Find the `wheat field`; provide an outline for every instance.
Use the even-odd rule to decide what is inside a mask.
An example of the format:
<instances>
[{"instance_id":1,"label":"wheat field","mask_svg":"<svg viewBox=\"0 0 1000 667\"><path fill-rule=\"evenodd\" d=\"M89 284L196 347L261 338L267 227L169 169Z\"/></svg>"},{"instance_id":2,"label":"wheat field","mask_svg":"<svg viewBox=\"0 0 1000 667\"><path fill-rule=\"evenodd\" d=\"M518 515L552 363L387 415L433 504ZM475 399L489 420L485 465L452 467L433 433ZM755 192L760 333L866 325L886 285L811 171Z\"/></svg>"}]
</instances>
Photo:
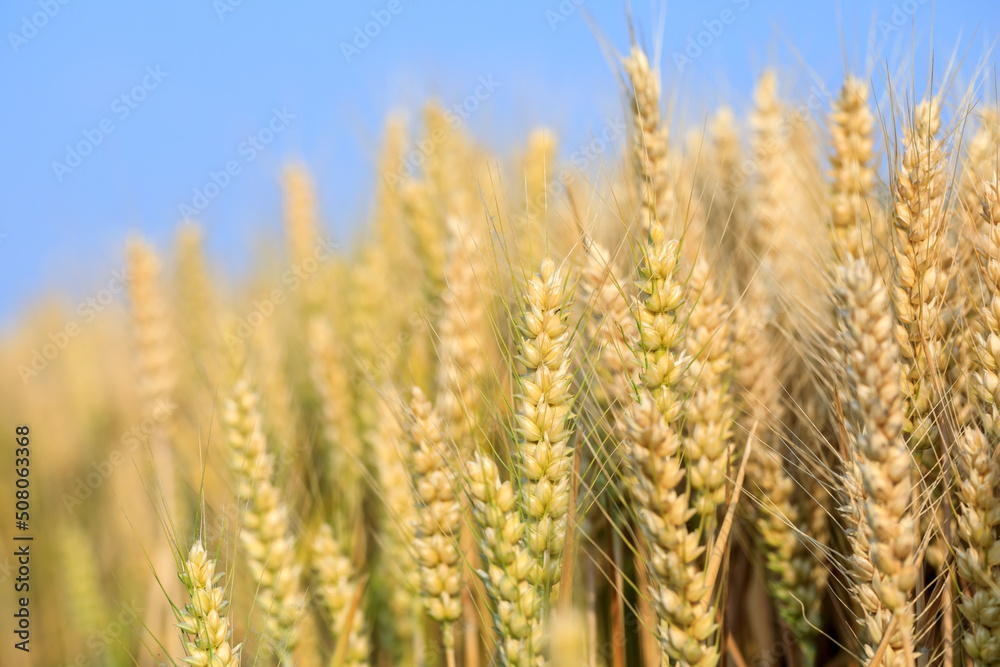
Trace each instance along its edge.
<instances>
[{"instance_id":1,"label":"wheat field","mask_svg":"<svg viewBox=\"0 0 1000 667\"><path fill-rule=\"evenodd\" d=\"M244 280L227 280L205 250L205 233L195 220L182 220L169 248L133 235L124 247L126 298L75 334L64 327L70 314L56 300L35 310L0 342L0 360L20 377L2 388L0 426L24 448L25 461L4 472L11 490L29 460L33 542L31 605L17 599L17 553L2 562L4 623L31 609L31 665L542 667L1000 666L1000 123L991 62L984 59L974 81L959 83L952 63L937 64L938 78L917 81L905 65L885 63L830 85L835 98L815 113L791 93L778 68L762 70L745 114L725 106L686 126L672 115L658 65L634 42L615 57L626 133L585 171L565 166L554 131L539 127L512 154L492 154L436 101L427 102L415 124L393 115L385 122L370 213L348 244L331 239L308 166L290 163L281 174L284 244L267 249ZM51 365L38 356L38 340L74 339ZM14 512L2 513L3 535L18 535ZM402 168L415 146L422 146L419 170Z\"/></svg>"}]
</instances>

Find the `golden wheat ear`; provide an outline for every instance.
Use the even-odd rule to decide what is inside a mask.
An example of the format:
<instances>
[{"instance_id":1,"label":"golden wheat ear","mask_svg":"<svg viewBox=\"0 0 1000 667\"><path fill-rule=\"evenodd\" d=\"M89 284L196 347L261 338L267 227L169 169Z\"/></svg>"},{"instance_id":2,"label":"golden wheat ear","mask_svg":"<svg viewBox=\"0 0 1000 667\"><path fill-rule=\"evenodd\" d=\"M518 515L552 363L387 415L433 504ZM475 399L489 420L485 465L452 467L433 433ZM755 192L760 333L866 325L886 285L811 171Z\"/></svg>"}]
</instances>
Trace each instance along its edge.
<instances>
[{"instance_id":1,"label":"golden wheat ear","mask_svg":"<svg viewBox=\"0 0 1000 667\"><path fill-rule=\"evenodd\" d=\"M256 605L264 616L264 636L283 667L290 665L298 637L297 622L303 607L303 595L301 589L301 567L296 561L295 541L290 529L289 512L280 491L274 484L274 469L272 457L267 450L257 397L245 377L237 382L222 407L222 419L230 467L236 486L236 495L242 513L239 528L240 543L252 578L256 585Z\"/></svg>"},{"instance_id":2,"label":"golden wheat ear","mask_svg":"<svg viewBox=\"0 0 1000 667\"><path fill-rule=\"evenodd\" d=\"M309 561L314 583L311 594L321 607L333 635L335 648L334 657L339 658L338 664L344 667L365 667L368 663L371 649L368 641L367 628L362 611L358 609L358 603L364 591L363 581L359 581L349 560L342 553L341 546L334 537L333 531L327 523L321 523L309 543Z\"/></svg>"},{"instance_id":3,"label":"golden wheat ear","mask_svg":"<svg viewBox=\"0 0 1000 667\"><path fill-rule=\"evenodd\" d=\"M228 615L229 602L225 598L225 590L217 585L225 573L215 573L215 561L210 558L199 540L192 547L179 575L191 602L178 612L178 626L184 635L187 656L183 661L193 667L239 667L241 645L232 646L230 642L232 630Z\"/></svg>"},{"instance_id":4,"label":"golden wheat ear","mask_svg":"<svg viewBox=\"0 0 1000 667\"><path fill-rule=\"evenodd\" d=\"M855 595L866 613L867 642L864 649L870 659L881 648L885 665L905 665L912 648L914 628L913 593L918 577L919 515L912 457L903 438L904 414L899 358L888 291L861 260L842 272L837 295L843 351L844 376L848 381L849 401L848 436L853 446L846 484L858 496L849 503L848 520L867 522L865 527L854 526Z\"/></svg>"},{"instance_id":5,"label":"golden wheat ear","mask_svg":"<svg viewBox=\"0 0 1000 667\"><path fill-rule=\"evenodd\" d=\"M413 419L410 432L413 449L411 458L414 496L414 516L416 523L413 552L420 569L420 581L426 609L430 617L442 624L442 636L449 663L454 661L454 624L461 616L462 571L461 554L458 541L463 522L462 505L457 494L457 481L454 467L449 464L447 447L437 413L418 387L414 387L411 408Z\"/></svg>"}]
</instances>

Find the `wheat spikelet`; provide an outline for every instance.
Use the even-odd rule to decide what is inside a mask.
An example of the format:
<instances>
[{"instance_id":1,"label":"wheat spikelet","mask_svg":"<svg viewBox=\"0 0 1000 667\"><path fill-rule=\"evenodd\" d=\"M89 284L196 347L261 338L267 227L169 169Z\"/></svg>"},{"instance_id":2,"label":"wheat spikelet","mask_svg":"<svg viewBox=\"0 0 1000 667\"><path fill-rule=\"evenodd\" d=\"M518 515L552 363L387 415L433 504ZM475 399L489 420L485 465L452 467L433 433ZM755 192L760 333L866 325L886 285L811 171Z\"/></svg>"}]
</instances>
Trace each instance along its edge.
<instances>
[{"instance_id":1,"label":"wheat spikelet","mask_svg":"<svg viewBox=\"0 0 1000 667\"><path fill-rule=\"evenodd\" d=\"M183 661L194 667L239 667L241 645L231 646L230 641L232 632L227 614L228 602L225 598L225 590L217 585L225 573L215 573L215 561L209 558L200 541L192 546L179 576L189 595L191 602L178 612L178 626L185 635L185 644L187 656Z\"/></svg>"},{"instance_id":2,"label":"wheat spikelet","mask_svg":"<svg viewBox=\"0 0 1000 667\"><path fill-rule=\"evenodd\" d=\"M678 320L678 311L684 300L684 288L676 279L678 264L679 243L674 240L666 240L663 225L655 224L650 228L649 239L643 249L643 261L639 269L638 289L641 296L638 311L638 346L635 351L639 364L641 383L653 396L665 421L670 425L680 417L681 402L675 391L688 363L683 348L683 325Z\"/></svg>"},{"instance_id":3,"label":"wheat spikelet","mask_svg":"<svg viewBox=\"0 0 1000 667\"><path fill-rule=\"evenodd\" d=\"M394 332L393 325L395 314L390 310L391 304L388 284L382 278L388 271L386 253L374 242L367 242L358 251L359 256L350 269L350 291L347 298L349 324L348 339L360 374L352 377L354 391L353 408L356 422L355 429L360 440L362 457L358 462L365 467L369 464L368 453L374 449L373 440L376 436L378 403L377 384L393 369L385 366L380 353L387 341L392 339Z\"/></svg>"},{"instance_id":4,"label":"wheat spikelet","mask_svg":"<svg viewBox=\"0 0 1000 667\"><path fill-rule=\"evenodd\" d=\"M414 387L411 405L413 420L410 429L413 450L411 462L412 469L416 526L413 549L417 563L421 570L421 585L425 606L431 618L443 624L443 636L446 649L452 650L454 646L453 623L461 617L462 565L458 539L462 525L462 506L456 494L456 480L454 469L447 463L449 459L438 416L419 388Z\"/></svg>"},{"instance_id":5,"label":"wheat spikelet","mask_svg":"<svg viewBox=\"0 0 1000 667\"><path fill-rule=\"evenodd\" d=\"M904 408L899 382L901 376L888 293L861 261L841 272L837 299L841 314L845 377L849 385L849 434L853 442L857 469L849 474L856 479L848 483L855 486L859 473L865 498L858 504L870 529L868 556L873 567L871 586L878 599L878 608L866 608L868 640L865 650L871 659L889 627L894 614L898 620L882 663L891 666L908 664L903 644L913 633L912 591L917 579L916 554L919 540L912 457L903 440Z\"/></svg>"},{"instance_id":6,"label":"wheat spikelet","mask_svg":"<svg viewBox=\"0 0 1000 667\"><path fill-rule=\"evenodd\" d=\"M223 405L222 420L225 430L230 468L236 482L237 499L243 512L240 534L240 541L251 576L256 584L256 603L265 616L264 636L284 667L289 662L297 640L296 622L303 606L300 588L300 567L295 561L295 544L289 529L289 512L273 482L273 465L271 456L267 451L256 397L246 379L239 379Z\"/></svg>"},{"instance_id":7,"label":"wheat spikelet","mask_svg":"<svg viewBox=\"0 0 1000 667\"><path fill-rule=\"evenodd\" d=\"M260 379L261 409L267 436L273 441L282 445L278 453L278 463L285 465L296 453L296 443L300 442L298 435L300 427L297 417L297 398L293 384L295 380L291 374L289 355L294 352L284 341L282 325L278 317L272 317L256 330L251 347Z\"/></svg>"},{"instance_id":8,"label":"wheat spikelet","mask_svg":"<svg viewBox=\"0 0 1000 667\"><path fill-rule=\"evenodd\" d=\"M460 174L464 167L465 148L463 138L452 116L438 102L427 104L424 110L425 140L432 147L429 151L423 169L435 210L437 232L439 241L443 241L446 231L444 224L448 215L465 215L468 207L468 198L461 185Z\"/></svg>"},{"instance_id":9,"label":"wheat spikelet","mask_svg":"<svg viewBox=\"0 0 1000 667\"><path fill-rule=\"evenodd\" d=\"M659 104L660 92L659 74L651 69L646 54L637 46L633 46L630 56L622 62L631 83L630 109L632 114L632 159L639 201L638 222L641 235L645 239L654 223L666 224L672 220L670 213L675 205L675 194L670 182L668 162L668 139L667 128L662 121ZM671 234L680 231L671 228Z\"/></svg>"},{"instance_id":10,"label":"wheat spikelet","mask_svg":"<svg viewBox=\"0 0 1000 667\"><path fill-rule=\"evenodd\" d=\"M358 609L350 619L352 605L359 592L353 568L350 562L342 553L329 525L322 523L310 542L310 562L314 583L312 594L319 603L332 630L335 644L346 641L346 649L340 664L344 667L363 667L368 664L370 650L363 615Z\"/></svg>"},{"instance_id":11,"label":"wheat spikelet","mask_svg":"<svg viewBox=\"0 0 1000 667\"><path fill-rule=\"evenodd\" d=\"M425 182L410 181L406 183L401 192L407 226L414 243L414 247L424 279L422 282L426 295L439 295L444 287L443 267L446 263L446 250L444 221L440 218L433 199L433 194L429 185Z\"/></svg>"},{"instance_id":12,"label":"wheat spikelet","mask_svg":"<svg viewBox=\"0 0 1000 667\"><path fill-rule=\"evenodd\" d=\"M514 239L521 262L521 269L529 272L531 267L537 265L538 259L546 253L546 249L552 242L546 224L557 201L550 190L556 163L557 143L553 130L546 128L535 128L528 136L523 165L523 188L525 199L525 207L519 232Z\"/></svg>"},{"instance_id":13,"label":"wheat spikelet","mask_svg":"<svg viewBox=\"0 0 1000 667\"><path fill-rule=\"evenodd\" d=\"M405 248L406 237L403 216L403 203L400 194L400 187L405 166L403 158L407 142L405 120L395 114L387 119L384 132L384 138L377 168L382 178L376 182L375 209L372 215L372 227L375 235L387 255L391 259L393 271L400 271L404 268L397 263L406 261L408 254Z\"/></svg>"},{"instance_id":14,"label":"wheat spikelet","mask_svg":"<svg viewBox=\"0 0 1000 667\"><path fill-rule=\"evenodd\" d=\"M994 108L986 107L980 112L979 125L971 140L965 145L966 153L964 163L964 170L960 187L963 200L963 209L973 214L979 211L982 199L986 194L986 186L998 178L998 159L996 146L1000 143L1000 111Z\"/></svg>"},{"instance_id":15,"label":"wheat spikelet","mask_svg":"<svg viewBox=\"0 0 1000 667\"><path fill-rule=\"evenodd\" d=\"M866 215L867 199L871 191L875 176L875 171L872 165L874 142L874 118L867 106L867 87L861 80L851 77L845 81L830 118L830 133L833 150L830 156L832 181L832 198L830 206L832 215L833 250L838 261L862 258L861 236Z\"/></svg>"},{"instance_id":16,"label":"wheat spikelet","mask_svg":"<svg viewBox=\"0 0 1000 667\"><path fill-rule=\"evenodd\" d=\"M529 577L536 566L534 559L523 544L525 529L517 509L517 497L509 482L501 482L496 464L478 453L465 465L471 512L479 528L479 541L487 570L478 572L495 604L493 614L498 636L498 650L501 662L506 667L540 667L545 664L542 652L543 632L540 616L540 597Z\"/></svg>"}]
</instances>

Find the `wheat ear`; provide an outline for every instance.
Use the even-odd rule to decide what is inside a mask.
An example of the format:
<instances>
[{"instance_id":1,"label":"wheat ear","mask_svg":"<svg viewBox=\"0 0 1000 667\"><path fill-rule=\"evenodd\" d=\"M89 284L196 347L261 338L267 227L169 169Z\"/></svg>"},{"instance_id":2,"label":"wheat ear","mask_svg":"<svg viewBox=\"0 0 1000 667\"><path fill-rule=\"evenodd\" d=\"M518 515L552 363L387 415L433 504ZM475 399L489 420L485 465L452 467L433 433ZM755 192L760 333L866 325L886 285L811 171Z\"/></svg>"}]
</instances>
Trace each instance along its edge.
<instances>
[{"instance_id":1,"label":"wheat ear","mask_svg":"<svg viewBox=\"0 0 1000 667\"><path fill-rule=\"evenodd\" d=\"M896 175L894 228L896 237L893 245L896 263L893 302L899 321L896 334L906 375L903 387L907 419L904 431L908 434L910 446L921 450L931 446L937 439L934 408L938 398L934 389L935 374L942 370L946 361L943 338L945 322L943 310L949 277L944 265L945 222L943 213L946 177L941 139L937 137L940 127L940 105L932 99L916 105L914 126L906 131L906 150Z\"/></svg>"},{"instance_id":2,"label":"wheat ear","mask_svg":"<svg viewBox=\"0 0 1000 667\"><path fill-rule=\"evenodd\" d=\"M166 406L171 408L168 414L173 414L172 402L176 395L178 359L176 340L168 302L163 291L160 259L152 248L140 239L133 239L128 244L127 262L133 333L135 342L138 386L143 413L150 416ZM185 450L171 451L173 423L169 420L155 429L149 442L162 507L166 520L180 524L185 521L181 514L184 510L177 493L175 455L183 454ZM150 606L145 613L145 625L154 633L164 635L171 622L171 612L165 600L159 596L160 591L150 583ZM163 572L174 566L173 554L165 536L161 535L153 549L153 564L156 571ZM167 584L167 598L176 592L176 581ZM169 647L179 652L180 646Z\"/></svg>"},{"instance_id":3,"label":"wheat ear","mask_svg":"<svg viewBox=\"0 0 1000 667\"><path fill-rule=\"evenodd\" d=\"M869 556L872 567L870 584L879 605L866 608L868 639L865 649L870 659L896 616L895 629L889 637L882 664L892 667L906 665L905 643L913 632L912 592L917 579L918 518L912 457L902 437L904 414L899 380L901 376L888 292L862 261L841 271L837 293L844 358L844 374L848 382L850 418L847 431L854 444L857 470L854 477L859 473L865 496L858 504L868 525ZM863 560L867 554L855 554ZM867 596L858 596L864 604Z\"/></svg>"},{"instance_id":4,"label":"wheat ear","mask_svg":"<svg viewBox=\"0 0 1000 667\"><path fill-rule=\"evenodd\" d=\"M664 655L682 667L708 667L716 664L719 655L711 638L716 629L715 616L710 603L714 581L707 583L701 566L705 548L700 542L700 531L687 529L688 520L696 513L690 506L689 490L680 485L687 475L681 460L680 439L667 423L649 391L645 390L630 412L628 450L630 465L630 487L636 507L638 519L649 546L650 556L647 568L652 586L648 592L659 619L657 632Z\"/></svg>"},{"instance_id":5,"label":"wheat ear","mask_svg":"<svg viewBox=\"0 0 1000 667\"><path fill-rule=\"evenodd\" d=\"M831 200L833 248L835 256L840 262L863 258L861 244L862 222L866 217L866 202L874 182L875 171L872 164L874 144L874 118L867 105L867 87L863 81L850 77L844 83L830 118L830 133L833 150L831 156L832 196Z\"/></svg>"},{"instance_id":6,"label":"wheat ear","mask_svg":"<svg viewBox=\"0 0 1000 667\"><path fill-rule=\"evenodd\" d=\"M403 407L394 397L392 388L387 387L380 391L378 430L374 450L379 494L386 512L384 519L388 524L383 531L382 550L389 590L389 605L394 617L393 633L404 642L413 639L418 631L414 619L421 616L420 575L415 563L411 547L414 537L415 518L410 479L410 444L404 431L401 414Z\"/></svg>"},{"instance_id":7,"label":"wheat ear","mask_svg":"<svg viewBox=\"0 0 1000 667\"><path fill-rule=\"evenodd\" d=\"M962 644L976 667L988 667L1000 665L1000 626L997 615L1000 604L1000 540L1000 469L997 448L978 429L968 429L957 444L956 460L961 477L955 490L959 501L957 528L959 540L956 550L956 568L959 578L964 584L957 606L970 625L962 635Z\"/></svg>"},{"instance_id":8,"label":"wheat ear","mask_svg":"<svg viewBox=\"0 0 1000 667\"><path fill-rule=\"evenodd\" d=\"M468 457L475 448L475 429L481 406L482 386L488 363L484 348L490 335L486 305L480 286L487 268L475 246L475 239L467 223L453 216L448 221L450 236L448 260L445 270L446 290L441 294L443 310L439 330L441 343L436 406L444 421L461 457Z\"/></svg>"},{"instance_id":9,"label":"wheat ear","mask_svg":"<svg viewBox=\"0 0 1000 667\"><path fill-rule=\"evenodd\" d=\"M323 436L329 446L331 469L336 471L342 493L338 493L336 497L339 518L347 524L354 522L361 500L361 476L362 446L352 412L353 402L350 380L344 360L339 348L343 344L336 337L328 321L319 316L315 316L309 321L307 332L310 361L309 368L321 405Z\"/></svg>"},{"instance_id":10,"label":"wheat ear","mask_svg":"<svg viewBox=\"0 0 1000 667\"><path fill-rule=\"evenodd\" d=\"M988 301L981 310L984 331L977 334L975 346L979 356L979 368L973 377L972 383L978 395L981 408L980 419L988 435L994 440L1000 437L1000 349L1000 184L995 180L984 187L983 200L981 206L984 222L982 240L983 249L982 276Z\"/></svg>"},{"instance_id":11,"label":"wheat ear","mask_svg":"<svg viewBox=\"0 0 1000 667\"><path fill-rule=\"evenodd\" d=\"M240 530L240 539L251 576L256 583L256 603L266 617L264 633L284 667L289 664L297 639L296 622L303 605L300 581L300 567L295 561L295 544L289 529L289 512L273 481L274 470L271 456L266 450L257 398L246 379L240 379L222 409L222 421L225 429L230 467L236 481L237 495L243 515Z\"/></svg>"},{"instance_id":12,"label":"wheat ear","mask_svg":"<svg viewBox=\"0 0 1000 667\"><path fill-rule=\"evenodd\" d=\"M684 455L687 461L694 509L703 520L707 534L715 530L717 509L725 502L730 447L735 410L729 391L732 367L728 324L729 308L712 283L708 263L701 259L695 266L687 285L693 299L687 324L685 343L691 362L684 379L687 395L684 420Z\"/></svg>"},{"instance_id":13,"label":"wheat ear","mask_svg":"<svg viewBox=\"0 0 1000 667\"><path fill-rule=\"evenodd\" d=\"M412 446L412 470L416 527L413 549L421 576L420 582L426 608L430 617L441 623L445 648L450 652L454 650L454 622L461 618L462 557L458 542L462 524L462 505L456 493L457 483L454 468L448 464L449 456L438 416L419 388L414 387L411 408L413 415L410 431Z\"/></svg>"},{"instance_id":14,"label":"wheat ear","mask_svg":"<svg viewBox=\"0 0 1000 667\"><path fill-rule=\"evenodd\" d=\"M607 248L586 235L583 240L586 249L577 289L577 299L590 313L583 328L584 347L594 355L593 370L595 390L602 417L610 431L620 431L624 424L622 420L626 407L630 401L631 382L636 370L636 360L630 348L631 344L637 337L635 319L629 307L631 293L618 265L611 257ZM616 452L609 452L614 459Z\"/></svg>"},{"instance_id":15,"label":"wheat ear","mask_svg":"<svg viewBox=\"0 0 1000 667\"><path fill-rule=\"evenodd\" d=\"M498 636L498 650L501 662L506 667L539 667L545 664L542 651L543 631L540 615L540 597L529 576L537 565L523 543L525 528L521 520L517 505L517 496L509 482L501 482L497 465L491 460L478 453L466 466L467 484L471 511L479 530L479 541L486 569L478 573L495 605L493 613Z\"/></svg>"},{"instance_id":16,"label":"wheat ear","mask_svg":"<svg viewBox=\"0 0 1000 667\"><path fill-rule=\"evenodd\" d=\"M316 245L318 232L317 205L314 185L305 169L299 166L290 166L284 170L284 217L291 258L294 263L299 264L312 255Z\"/></svg>"},{"instance_id":17,"label":"wheat ear","mask_svg":"<svg viewBox=\"0 0 1000 667\"><path fill-rule=\"evenodd\" d=\"M361 613L351 615L352 603L360 592L353 566L343 554L330 526L324 522L319 527L310 543L310 563L314 582L313 595L323 609L333 634L335 644L347 643L340 667L363 667L368 664L370 649L364 620Z\"/></svg>"},{"instance_id":18,"label":"wheat ear","mask_svg":"<svg viewBox=\"0 0 1000 667\"><path fill-rule=\"evenodd\" d=\"M630 56L624 60L623 65L631 83L630 102L632 118L632 159L639 201L638 219L640 232L645 239L651 227L656 222L664 223L671 218L670 212L675 204L673 189L670 184L668 161L668 138L666 126L662 123L659 100L661 90L658 73L651 69L646 54L637 46L633 46Z\"/></svg>"},{"instance_id":19,"label":"wheat ear","mask_svg":"<svg viewBox=\"0 0 1000 667\"><path fill-rule=\"evenodd\" d=\"M191 602L178 612L178 626L184 634L187 657L183 661L194 667L239 667L241 645L231 646L230 641L232 632L227 611L228 605L223 588L217 585L225 573L215 573L215 561L210 558L199 540L192 547L179 575L180 579L187 591Z\"/></svg>"},{"instance_id":20,"label":"wheat ear","mask_svg":"<svg viewBox=\"0 0 1000 667\"><path fill-rule=\"evenodd\" d=\"M540 590L544 604L553 585L559 581L565 540L573 449L569 441L572 431L572 385L570 335L566 323L569 306L565 292L564 276L547 257L542 263L540 273L529 280L525 292L520 360L527 370L521 381L517 429L520 470L522 475L521 506L526 519L526 545L538 564L531 577Z\"/></svg>"}]
</instances>

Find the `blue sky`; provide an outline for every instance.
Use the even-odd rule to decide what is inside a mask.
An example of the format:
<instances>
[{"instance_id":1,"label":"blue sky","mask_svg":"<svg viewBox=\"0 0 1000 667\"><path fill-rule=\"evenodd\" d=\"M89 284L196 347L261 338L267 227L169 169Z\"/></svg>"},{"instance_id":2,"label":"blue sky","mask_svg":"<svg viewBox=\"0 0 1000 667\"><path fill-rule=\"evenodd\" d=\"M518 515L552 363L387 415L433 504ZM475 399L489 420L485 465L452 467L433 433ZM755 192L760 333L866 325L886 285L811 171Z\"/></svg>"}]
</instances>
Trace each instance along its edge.
<instances>
[{"instance_id":1,"label":"blue sky","mask_svg":"<svg viewBox=\"0 0 1000 667\"><path fill-rule=\"evenodd\" d=\"M466 123L482 141L508 154L533 126L544 125L557 131L563 157L584 145L621 111L616 80L601 43L624 52L630 43L624 3L593 0L511 0L507 2L431 2L427 0L299 1L189 0L155 3L66 0L7 0L0 9L0 86L4 99L0 106L0 179L0 326L7 326L48 291L65 292L71 302L106 284L120 264L124 238L137 230L166 248L185 204L193 204L197 193L215 193L199 213L213 259L236 271L251 257L254 238L280 227L279 169L289 161L303 161L317 177L324 223L342 237L364 218L373 179L373 162L385 116L394 109L415 113L432 94L451 107L473 93L484 77L496 86ZM957 45L966 59L961 71L967 78L1000 33L1000 3L963 1L785 2L774 0L708 0L704 2L635 3L631 9L640 38L651 50L659 44L665 90L680 91L685 113L695 120L722 100L745 108L755 76L768 64L778 64L800 81L824 81L835 91L845 68L870 73L874 64L908 58L914 43L919 76L926 74L928 47L933 43L939 76ZM236 163L237 171L222 188L211 189L212 175Z\"/></svg>"}]
</instances>

